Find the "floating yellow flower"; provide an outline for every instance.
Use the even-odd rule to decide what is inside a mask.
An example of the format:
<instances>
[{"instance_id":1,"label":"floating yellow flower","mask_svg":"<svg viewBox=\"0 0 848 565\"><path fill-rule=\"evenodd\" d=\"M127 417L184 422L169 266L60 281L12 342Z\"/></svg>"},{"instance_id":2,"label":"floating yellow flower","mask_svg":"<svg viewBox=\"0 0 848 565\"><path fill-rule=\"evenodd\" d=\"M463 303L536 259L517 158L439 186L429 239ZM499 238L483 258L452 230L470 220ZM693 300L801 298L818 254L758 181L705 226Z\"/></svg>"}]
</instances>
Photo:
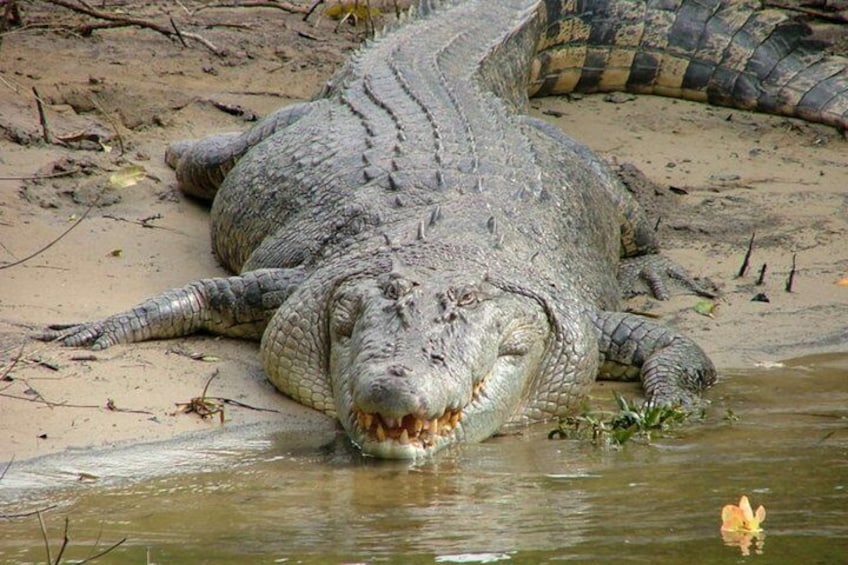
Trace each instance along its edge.
<instances>
[{"instance_id":1,"label":"floating yellow flower","mask_svg":"<svg viewBox=\"0 0 848 565\"><path fill-rule=\"evenodd\" d=\"M730 504L723 507L721 515L722 521L721 530L725 532L754 533L762 531L760 524L765 520L766 512L762 504L757 508L756 513L753 512L747 496L742 495L738 506Z\"/></svg>"},{"instance_id":2,"label":"floating yellow flower","mask_svg":"<svg viewBox=\"0 0 848 565\"><path fill-rule=\"evenodd\" d=\"M744 557L750 555L752 546L756 554L762 554L765 534L760 525L765 520L766 514L764 507L760 505L754 513L747 497L742 495L738 505L727 505L723 507L721 515L722 519L721 533L724 543L730 546L737 546Z\"/></svg>"}]
</instances>

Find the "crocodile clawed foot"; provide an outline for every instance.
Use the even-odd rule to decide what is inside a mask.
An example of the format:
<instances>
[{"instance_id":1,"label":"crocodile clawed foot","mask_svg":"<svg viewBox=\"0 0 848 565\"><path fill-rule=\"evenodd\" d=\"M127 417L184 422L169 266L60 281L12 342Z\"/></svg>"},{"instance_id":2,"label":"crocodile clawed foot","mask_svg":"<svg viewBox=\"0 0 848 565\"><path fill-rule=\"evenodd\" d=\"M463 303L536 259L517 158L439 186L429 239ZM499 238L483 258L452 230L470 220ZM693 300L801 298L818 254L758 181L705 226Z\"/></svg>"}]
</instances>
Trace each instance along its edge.
<instances>
[{"instance_id":1,"label":"crocodile clawed foot","mask_svg":"<svg viewBox=\"0 0 848 565\"><path fill-rule=\"evenodd\" d=\"M675 287L709 298L716 298L718 294L717 289L710 281L702 282L694 278L683 268L673 261L661 255L653 254L623 259L620 265L618 277L622 295L626 298L641 294L649 293L659 300L668 300L671 294L670 288Z\"/></svg>"},{"instance_id":2,"label":"crocodile clawed foot","mask_svg":"<svg viewBox=\"0 0 848 565\"><path fill-rule=\"evenodd\" d=\"M57 324L49 325L45 331L32 337L37 340L50 342L57 341L67 347L79 347L90 346L94 350L102 350L118 342L107 330L107 321L97 321L99 322L68 324Z\"/></svg>"}]
</instances>

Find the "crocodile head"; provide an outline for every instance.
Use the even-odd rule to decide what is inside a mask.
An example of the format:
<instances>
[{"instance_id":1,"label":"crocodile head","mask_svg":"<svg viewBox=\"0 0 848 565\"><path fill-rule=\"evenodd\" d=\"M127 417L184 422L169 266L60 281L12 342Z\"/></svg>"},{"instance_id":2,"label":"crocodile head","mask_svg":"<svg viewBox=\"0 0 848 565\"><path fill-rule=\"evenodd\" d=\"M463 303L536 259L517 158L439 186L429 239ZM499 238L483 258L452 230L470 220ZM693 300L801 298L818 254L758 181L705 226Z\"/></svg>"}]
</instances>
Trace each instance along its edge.
<instances>
[{"instance_id":1,"label":"crocodile head","mask_svg":"<svg viewBox=\"0 0 848 565\"><path fill-rule=\"evenodd\" d=\"M385 458L416 458L433 453L455 442L484 440L522 412L550 351L553 332L549 312L540 300L489 282L485 275L417 267L405 269L388 269L379 274L346 276L320 284L307 280L275 314L263 339L262 353L267 376L280 390L299 401L338 417L351 439L365 454Z\"/></svg>"},{"instance_id":2,"label":"crocodile head","mask_svg":"<svg viewBox=\"0 0 848 565\"><path fill-rule=\"evenodd\" d=\"M515 413L539 369L551 329L542 305L530 297L502 290L479 277L424 271L400 273L396 271L373 278L353 280L337 287L329 303L328 326L329 350L329 374L333 387L336 412L351 438L364 453L386 458L415 458L437 450L456 441L479 441L493 435Z\"/></svg>"}]
</instances>

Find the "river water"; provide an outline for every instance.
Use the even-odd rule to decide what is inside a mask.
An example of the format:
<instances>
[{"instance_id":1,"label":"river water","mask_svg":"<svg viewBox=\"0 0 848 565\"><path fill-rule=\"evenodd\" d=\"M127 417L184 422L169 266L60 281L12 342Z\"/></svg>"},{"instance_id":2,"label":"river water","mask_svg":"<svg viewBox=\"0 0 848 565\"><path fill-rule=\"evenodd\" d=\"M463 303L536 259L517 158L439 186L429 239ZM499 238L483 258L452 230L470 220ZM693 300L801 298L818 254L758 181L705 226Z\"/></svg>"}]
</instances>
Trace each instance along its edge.
<instances>
[{"instance_id":1,"label":"river water","mask_svg":"<svg viewBox=\"0 0 848 565\"><path fill-rule=\"evenodd\" d=\"M548 440L549 425L444 452L432 460L414 464L363 459L338 433L285 433L261 429L103 452L79 452L12 465L0 484L0 515L53 506L41 514L55 561L67 517L69 542L62 559L81 559L126 537L124 544L95 562L120 564L329 563L822 563L848 563L848 355L829 355L791 360L782 367L727 373L709 395L713 403L704 422L677 430L673 435L614 449L594 447L588 440ZM0 520L0 563L46 562L43 534L36 515ZM737 502L743 493L767 510L763 537L723 540L719 530L721 506ZM611 397L609 385L594 392L597 397Z\"/></svg>"}]
</instances>

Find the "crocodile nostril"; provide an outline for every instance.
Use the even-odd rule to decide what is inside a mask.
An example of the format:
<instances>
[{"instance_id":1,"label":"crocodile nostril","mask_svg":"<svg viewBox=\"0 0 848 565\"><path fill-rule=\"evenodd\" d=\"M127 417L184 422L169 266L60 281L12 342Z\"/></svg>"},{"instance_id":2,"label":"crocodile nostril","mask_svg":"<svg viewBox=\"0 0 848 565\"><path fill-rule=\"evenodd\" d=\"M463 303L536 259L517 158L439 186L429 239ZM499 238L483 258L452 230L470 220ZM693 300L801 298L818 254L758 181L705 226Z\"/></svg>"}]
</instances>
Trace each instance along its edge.
<instances>
[{"instance_id":1,"label":"crocodile nostril","mask_svg":"<svg viewBox=\"0 0 848 565\"><path fill-rule=\"evenodd\" d=\"M445 359L443 355L436 353L430 353L430 359L434 364L444 366L445 364Z\"/></svg>"},{"instance_id":2,"label":"crocodile nostril","mask_svg":"<svg viewBox=\"0 0 848 565\"><path fill-rule=\"evenodd\" d=\"M387 374L397 377L403 377L407 376L412 373L412 369L409 368L403 365L392 365L387 368Z\"/></svg>"}]
</instances>

